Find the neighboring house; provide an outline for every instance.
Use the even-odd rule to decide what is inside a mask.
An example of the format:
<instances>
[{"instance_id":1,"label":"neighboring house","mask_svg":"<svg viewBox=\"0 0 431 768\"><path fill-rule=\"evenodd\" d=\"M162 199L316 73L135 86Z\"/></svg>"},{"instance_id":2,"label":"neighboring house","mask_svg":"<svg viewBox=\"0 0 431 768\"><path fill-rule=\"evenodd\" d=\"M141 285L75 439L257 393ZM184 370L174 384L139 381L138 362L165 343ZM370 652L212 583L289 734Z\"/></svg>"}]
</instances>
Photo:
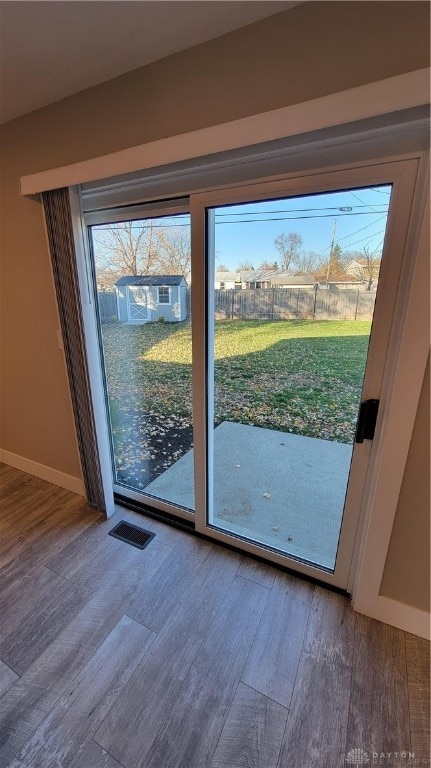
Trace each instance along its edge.
<instances>
[{"instance_id":1,"label":"neighboring house","mask_svg":"<svg viewBox=\"0 0 431 768\"><path fill-rule=\"evenodd\" d=\"M310 274L293 275L285 272L278 274L274 274L271 280L271 287L278 288L306 288L311 289L315 287L316 283L314 276Z\"/></svg>"},{"instance_id":2,"label":"neighboring house","mask_svg":"<svg viewBox=\"0 0 431 768\"><path fill-rule=\"evenodd\" d=\"M319 289L342 290L366 290L366 282L365 280L355 276L351 273L341 272L333 276L329 276L329 281L326 272L319 272L314 274L314 277Z\"/></svg>"},{"instance_id":3,"label":"neighboring house","mask_svg":"<svg viewBox=\"0 0 431 768\"><path fill-rule=\"evenodd\" d=\"M236 272L220 271L215 271L215 281L214 283L215 289L229 290L236 289L242 289L242 284L240 274Z\"/></svg>"},{"instance_id":4,"label":"neighboring house","mask_svg":"<svg viewBox=\"0 0 431 768\"><path fill-rule=\"evenodd\" d=\"M341 276L330 278L327 284L326 279L320 279L318 284L320 289L339 290L357 290L364 291L366 288L366 282L346 275L345 276L341 275Z\"/></svg>"},{"instance_id":5,"label":"neighboring house","mask_svg":"<svg viewBox=\"0 0 431 768\"><path fill-rule=\"evenodd\" d=\"M285 270L273 270L261 272L257 271L248 274L246 278L246 288L254 289L285 288L312 288L317 283L313 276L308 274L300 275L295 275Z\"/></svg>"},{"instance_id":6,"label":"neighboring house","mask_svg":"<svg viewBox=\"0 0 431 768\"><path fill-rule=\"evenodd\" d=\"M163 318L168 322L178 322L187 319L187 284L185 278L180 275L146 275L142 276L125 276L119 279L115 285L118 317L121 322L132 324L141 324L157 321Z\"/></svg>"},{"instance_id":7,"label":"neighboring house","mask_svg":"<svg viewBox=\"0 0 431 768\"><path fill-rule=\"evenodd\" d=\"M377 285L380 267L380 259L374 259L371 265L368 262L366 258L360 257L348 262L345 268L345 272L347 275L351 275L367 284L368 289L375 289Z\"/></svg>"},{"instance_id":8,"label":"neighboring house","mask_svg":"<svg viewBox=\"0 0 431 768\"><path fill-rule=\"evenodd\" d=\"M246 289L254 289L258 288L263 289L271 287L270 281L271 277L276 272L262 271L257 270L247 273L244 277L244 281Z\"/></svg>"},{"instance_id":9,"label":"neighboring house","mask_svg":"<svg viewBox=\"0 0 431 768\"><path fill-rule=\"evenodd\" d=\"M359 277L362 271L367 264L366 258L362 258L358 257L360 258L350 260L346 265L345 270L346 274L355 275L353 276Z\"/></svg>"}]
</instances>

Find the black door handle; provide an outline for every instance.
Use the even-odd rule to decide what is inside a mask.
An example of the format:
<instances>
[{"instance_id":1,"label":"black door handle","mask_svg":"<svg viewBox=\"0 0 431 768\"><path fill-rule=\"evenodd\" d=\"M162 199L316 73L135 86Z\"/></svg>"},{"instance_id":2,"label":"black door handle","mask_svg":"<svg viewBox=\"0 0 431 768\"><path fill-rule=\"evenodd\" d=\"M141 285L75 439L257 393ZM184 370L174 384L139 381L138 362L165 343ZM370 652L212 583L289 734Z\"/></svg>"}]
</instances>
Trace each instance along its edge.
<instances>
[{"instance_id":1,"label":"black door handle","mask_svg":"<svg viewBox=\"0 0 431 768\"><path fill-rule=\"evenodd\" d=\"M372 440L374 436L378 412L379 406L379 399L369 399L369 400L362 402L360 406L355 439L355 443L362 443L366 439Z\"/></svg>"}]
</instances>

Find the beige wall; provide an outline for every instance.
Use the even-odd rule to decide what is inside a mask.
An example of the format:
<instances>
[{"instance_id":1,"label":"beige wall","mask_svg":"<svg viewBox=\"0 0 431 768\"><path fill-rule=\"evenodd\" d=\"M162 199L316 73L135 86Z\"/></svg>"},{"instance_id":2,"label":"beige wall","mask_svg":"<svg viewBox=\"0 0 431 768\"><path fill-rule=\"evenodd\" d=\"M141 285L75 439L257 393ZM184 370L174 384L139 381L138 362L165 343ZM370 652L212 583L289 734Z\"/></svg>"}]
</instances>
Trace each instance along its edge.
<instances>
[{"instance_id":1,"label":"beige wall","mask_svg":"<svg viewBox=\"0 0 431 768\"><path fill-rule=\"evenodd\" d=\"M380 594L424 610L430 610L430 485L429 480L430 458L430 364L428 359L422 390L403 479L400 495L381 586Z\"/></svg>"},{"instance_id":2,"label":"beige wall","mask_svg":"<svg viewBox=\"0 0 431 768\"><path fill-rule=\"evenodd\" d=\"M56 311L40 205L19 196L19 176L81 160L146 142L299 102L428 66L429 5L425 2L310 2L105 83L7 124L2 128L2 305L2 412L1 437L3 449L78 477L79 465L64 362L56 340Z\"/></svg>"}]
</instances>

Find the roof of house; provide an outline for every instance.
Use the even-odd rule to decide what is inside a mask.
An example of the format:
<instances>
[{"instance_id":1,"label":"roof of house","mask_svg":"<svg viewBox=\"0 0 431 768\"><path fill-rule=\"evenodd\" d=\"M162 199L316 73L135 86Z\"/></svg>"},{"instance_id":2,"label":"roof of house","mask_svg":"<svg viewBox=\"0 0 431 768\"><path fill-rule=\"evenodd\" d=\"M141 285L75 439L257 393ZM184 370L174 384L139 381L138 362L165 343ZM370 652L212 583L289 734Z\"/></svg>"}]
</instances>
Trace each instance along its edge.
<instances>
[{"instance_id":1,"label":"roof of house","mask_svg":"<svg viewBox=\"0 0 431 768\"><path fill-rule=\"evenodd\" d=\"M180 275L142 275L138 276L135 275L131 276L123 276L114 284L117 286L127 285L146 286L174 286L179 285L183 282L186 283L184 276Z\"/></svg>"},{"instance_id":2,"label":"roof of house","mask_svg":"<svg viewBox=\"0 0 431 768\"><path fill-rule=\"evenodd\" d=\"M353 265L366 266L368 262L366 258L364 257L357 257L359 258L354 258L349 261L346 266L347 268L351 265Z\"/></svg>"},{"instance_id":3,"label":"roof of house","mask_svg":"<svg viewBox=\"0 0 431 768\"><path fill-rule=\"evenodd\" d=\"M216 271L215 274L215 279L219 281L240 281L240 274L235 272L225 271Z\"/></svg>"},{"instance_id":4,"label":"roof of house","mask_svg":"<svg viewBox=\"0 0 431 768\"><path fill-rule=\"evenodd\" d=\"M295 275L285 270L280 269L276 270L271 270L250 272L247 276L246 282L251 283L255 283L268 282L272 285L290 285L294 286L301 285L314 285L316 281L313 276L309 274Z\"/></svg>"},{"instance_id":5,"label":"roof of house","mask_svg":"<svg viewBox=\"0 0 431 768\"><path fill-rule=\"evenodd\" d=\"M284 275L276 275L270 279L272 285L290 285L294 286L301 285L314 285L316 282L315 278L311 275L307 274L299 275L286 274Z\"/></svg>"}]
</instances>

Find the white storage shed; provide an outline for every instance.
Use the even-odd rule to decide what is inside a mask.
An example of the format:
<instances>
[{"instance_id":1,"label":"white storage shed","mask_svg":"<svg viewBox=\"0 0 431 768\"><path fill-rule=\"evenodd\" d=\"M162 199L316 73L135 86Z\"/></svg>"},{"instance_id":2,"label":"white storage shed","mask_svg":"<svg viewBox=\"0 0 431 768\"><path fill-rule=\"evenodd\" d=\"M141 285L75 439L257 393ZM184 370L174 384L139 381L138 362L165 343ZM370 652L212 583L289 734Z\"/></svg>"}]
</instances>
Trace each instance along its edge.
<instances>
[{"instance_id":1,"label":"white storage shed","mask_svg":"<svg viewBox=\"0 0 431 768\"><path fill-rule=\"evenodd\" d=\"M115 285L118 317L121 322L132 324L141 324L157 321L163 318L167 322L178 322L187 319L187 284L183 275L143 275L141 276L125 276L120 278Z\"/></svg>"}]
</instances>

